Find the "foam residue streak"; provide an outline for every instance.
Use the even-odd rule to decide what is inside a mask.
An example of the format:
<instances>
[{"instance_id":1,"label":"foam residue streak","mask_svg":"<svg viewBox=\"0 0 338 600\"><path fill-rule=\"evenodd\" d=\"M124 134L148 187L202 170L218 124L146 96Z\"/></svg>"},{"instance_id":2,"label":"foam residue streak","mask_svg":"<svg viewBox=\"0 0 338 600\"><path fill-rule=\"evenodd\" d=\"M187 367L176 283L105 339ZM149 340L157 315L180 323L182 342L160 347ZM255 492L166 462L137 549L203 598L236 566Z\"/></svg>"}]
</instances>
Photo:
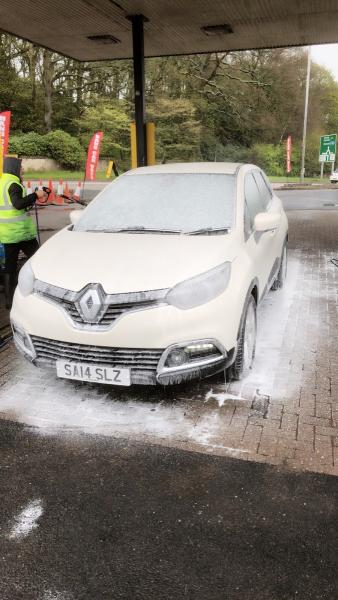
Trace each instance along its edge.
<instances>
[{"instance_id":1,"label":"foam residue streak","mask_svg":"<svg viewBox=\"0 0 338 600\"><path fill-rule=\"evenodd\" d=\"M14 519L14 523L8 535L9 539L20 539L25 537L35 529L38 525L37 521L41 516L43 512L42 502L39 498L35 500L31 501L25 507Z\"/></svg>"}]
</instances>

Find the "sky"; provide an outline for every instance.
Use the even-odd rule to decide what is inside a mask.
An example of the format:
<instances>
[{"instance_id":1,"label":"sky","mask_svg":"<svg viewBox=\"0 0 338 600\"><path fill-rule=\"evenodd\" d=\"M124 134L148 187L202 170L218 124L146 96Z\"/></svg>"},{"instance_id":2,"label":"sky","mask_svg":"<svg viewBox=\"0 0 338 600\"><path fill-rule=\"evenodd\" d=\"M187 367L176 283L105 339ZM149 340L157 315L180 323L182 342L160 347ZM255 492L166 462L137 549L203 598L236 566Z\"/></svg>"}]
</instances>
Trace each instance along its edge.
<instances>
[{"instance_id":1,"label":"sky","mask_svg":"<svg viewBox=\"0 0 338 600\"><path fill-rule=\"evenodd\" d=\"M324 45L311 46L311 54L312 60L328 68L332 73L338 83L338 44L322 44Z\"/></svg>"}]
</instances>

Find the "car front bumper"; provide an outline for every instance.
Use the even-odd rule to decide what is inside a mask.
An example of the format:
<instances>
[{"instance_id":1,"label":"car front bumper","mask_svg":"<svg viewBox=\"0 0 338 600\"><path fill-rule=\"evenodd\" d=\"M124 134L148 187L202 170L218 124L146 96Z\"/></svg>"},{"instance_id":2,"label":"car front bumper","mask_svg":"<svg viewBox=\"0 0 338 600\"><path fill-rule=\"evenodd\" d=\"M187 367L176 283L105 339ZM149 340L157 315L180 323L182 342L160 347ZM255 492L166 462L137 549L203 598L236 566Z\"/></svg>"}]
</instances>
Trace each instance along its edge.
<instances>
[{"instance_id":1,"label":"car front bumper","mask_svg":"<svg viewBox=\"0 0 338 600\"><path fill-rule=\"evenodd\" d=\"M24 298L17 287L11 313L12 323L26 335L26 346L16 338L16 346L34 365L55 368L56 360L60 359L97 364L114 364L117 355L121 358L119 365L131 369L131 382L139 384L170 384L208 376L221 371L227 366L234 353L242 310L241 303L235 300L235 293L225 294L206 304L190 310L180 310L167 304L159 305L153 308L128 312L114 322L111 328L104 330L85 330L75 326L60 307L33 293ZM199 360L168 369L163 359L168 350L174 348L212 340L219 350L217 356L204 357ZM227 319L223 315L231 315Z\"/></svg>"},{"instance_id":2,"label":"car front bumper","mask_svg":"<svg viewBox=\"0 0 338 600\"><path fill-rule=\"evenodd\" d=\"M71 363L76 362L106 366L122 367L130 369L131 384L151 385L160 384L164 385L177 384L195 379L207 377L224 370L228 363L232 353L228 354L217 340L194 340L184 343L174 344L163 350L152 349L111 348L68 343L30 335L12 320L13 335L15 344L20 353L35 366L55 369L57 359L66 360ZM198 358L191 357L179 365L168 365L168 358L175 353L185 354L187 348L202 348L207 347L212 348L212 353Z\"/></svg>"}]
</instances>

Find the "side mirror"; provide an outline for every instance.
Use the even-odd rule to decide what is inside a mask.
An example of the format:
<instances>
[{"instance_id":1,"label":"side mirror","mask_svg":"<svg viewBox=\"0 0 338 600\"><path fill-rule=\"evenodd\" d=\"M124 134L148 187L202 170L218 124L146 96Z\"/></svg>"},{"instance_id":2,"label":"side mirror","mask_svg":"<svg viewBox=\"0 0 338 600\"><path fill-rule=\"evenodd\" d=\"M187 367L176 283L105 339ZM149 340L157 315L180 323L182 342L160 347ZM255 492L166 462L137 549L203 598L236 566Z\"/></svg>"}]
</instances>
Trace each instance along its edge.
<instances>
[{"instance_id":1,"label":"side mirror","mask_svg":"<svg viewBox=\"0 0 338 600\"><path fill-rule=\"evenodd\" d=\"M259 213L255 216L254 223L254 230L257 232L263 232L270 231L274 230L278 228L281 222L281 213Z\"/></svg>"},{"instance_id":2,"label":"side mirror","mask_svg":"<svg viewBox=\"0 0 338 600\"><path fill-rule=\"evenodd\" d=\"M74 225L76 224L81 217L83 212L82 208L77 210L74 210L70 212L69 216L71 224Z\"/></svg>"}]
</instances>

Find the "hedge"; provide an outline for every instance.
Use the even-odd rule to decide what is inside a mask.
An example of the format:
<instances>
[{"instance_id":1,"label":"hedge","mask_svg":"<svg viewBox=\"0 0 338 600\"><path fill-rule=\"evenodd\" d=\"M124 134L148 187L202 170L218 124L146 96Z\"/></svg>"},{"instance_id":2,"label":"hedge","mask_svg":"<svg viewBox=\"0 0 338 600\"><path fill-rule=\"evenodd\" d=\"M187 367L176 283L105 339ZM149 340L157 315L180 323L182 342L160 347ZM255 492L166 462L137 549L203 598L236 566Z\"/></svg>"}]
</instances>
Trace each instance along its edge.
<instances>
[{"instance_id":1,"label":"hedge","mask_svg":"<svg viewBox=\"0 0 338 600\"><path fill-rule=\"evenodd\" d=\"M44 135L44 142L46 146L46 156L53 158L60 163L61 166L65 168L74 169L81 167L83 165L85 158L85 153L78 140L62 130L55 130Z\"/></svg>"},{"instance_id":2,"label":"hedge","mask_svg":"<svg viewBox=\"0 0 338 600\"><path fill-rule=\"evenodd\" d=\"M84 166L85 153L78 140L62 130L56 130L43 135L33 132L22 134L14 135L10 137L9 152L27 157L37 157L41 156L55 159L60 164L62 168L71 169L76 169Z\"/></svg>"}]
</instances>

